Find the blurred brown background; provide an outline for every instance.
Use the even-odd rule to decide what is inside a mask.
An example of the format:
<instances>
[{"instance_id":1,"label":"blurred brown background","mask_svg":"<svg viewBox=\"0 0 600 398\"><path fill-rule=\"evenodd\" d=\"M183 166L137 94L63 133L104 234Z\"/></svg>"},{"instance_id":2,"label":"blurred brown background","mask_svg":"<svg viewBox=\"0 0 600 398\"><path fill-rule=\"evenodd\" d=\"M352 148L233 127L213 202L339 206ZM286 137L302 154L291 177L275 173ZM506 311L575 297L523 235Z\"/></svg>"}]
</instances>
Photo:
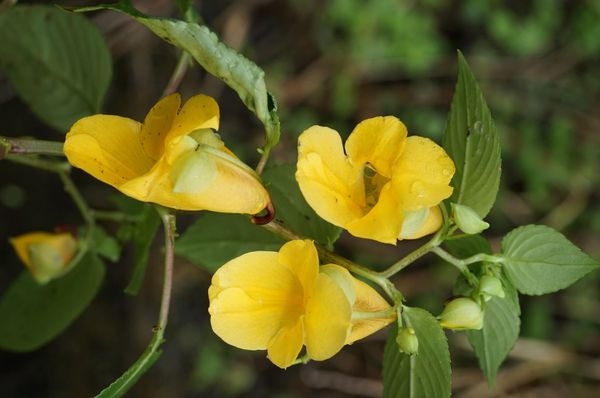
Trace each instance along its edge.
<instances>
[{"instance_id":1,"label":"blurred brown background","mask_svg":"<svg viewBox=\"0 0 600 398\"><path fill-rule=\"evenodd\" d=\"M202 1L195 2L204 22L226 42L265 69L269 88L279 101L283 137L270 162L294 163L297 134L312 124L328 125L346 136L358 121L374 115L393 114L405 122L411 133L441 139L455 83L457 48L462 50L479 79L497 124L503 147L503 177L498 201L488 220L493 227L485 233L497 249L500 238L515 226L540 222L560 230L592 256L600 258L600 1L390 0L277 0ZM345 349L332 359L282 371L269 364L263 353L244 352L229 347L214 336L207 321L209 273L182 260L177 262L171 316L161 359L128 395L134 397L376 397L382 395L381 368L385 332ZM27 354L0 352L0 395L8 397L84 397L94 395L122 373L146 347L158 310L162 272L160 239L157 239L142 292L135 298L122 293L130 275L131 255L128 250L119 264L108 264L107 278L96 300L64 334L41 350ZM600 274L594 273L561 294L523 298L522 337L497 378L497 389L489 393L473 354L461 333L450 333L455 397L597 397L600 387ZM104 112L141 119L159 97L177 60L178 51L125 16L109 11L87 14L104 34L113 56L114 73ZM0 166L0 289L5 289L21 268L7 242L8 237L33 230L52 230L55 225L82 223L57 177L3 161ZM180 90L185 98L201 91L218 99L222 117L220 133L229 146L251 165L258 160L255 148L262 145L262 128L232 91L196 65L188 71ZM450 293L456 272L429 255L401 274L397 283L411 304L420 305L437 314ZM17 96L7 79L0 74L0 134L62 140L62 135L41 124ZM419 244L403 242L396 247L365 242L343 234L336 247L339 252L373 268L388 265ZM93 207L108 208L111 189L76 171L75 178ZM178 16L172 0L134 1L139 8L150 15ZM83 5L82 1L62 1L60 5Z\"/></svg>"}]
</instances>

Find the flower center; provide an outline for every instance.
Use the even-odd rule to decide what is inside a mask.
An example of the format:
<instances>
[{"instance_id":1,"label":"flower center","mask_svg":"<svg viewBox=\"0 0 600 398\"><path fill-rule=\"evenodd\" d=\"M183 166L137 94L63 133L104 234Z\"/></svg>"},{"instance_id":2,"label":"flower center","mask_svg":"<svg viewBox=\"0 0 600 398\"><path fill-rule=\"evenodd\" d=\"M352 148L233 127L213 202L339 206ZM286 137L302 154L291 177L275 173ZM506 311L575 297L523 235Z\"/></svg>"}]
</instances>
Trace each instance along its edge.
<instances>
[{"instance_id":1,"label":"flower center","mask_svg":"<svg viewBox=\"0 0 600 398\"><path fill-rule=\"evenodd\" d=\"M370 209L376 205L379 199L380 194L383 187L390 179L378 173L372 165L367 162L363 170L363 176L365 195L365 202L368 209Z\"/></svg>"}]
</instances>

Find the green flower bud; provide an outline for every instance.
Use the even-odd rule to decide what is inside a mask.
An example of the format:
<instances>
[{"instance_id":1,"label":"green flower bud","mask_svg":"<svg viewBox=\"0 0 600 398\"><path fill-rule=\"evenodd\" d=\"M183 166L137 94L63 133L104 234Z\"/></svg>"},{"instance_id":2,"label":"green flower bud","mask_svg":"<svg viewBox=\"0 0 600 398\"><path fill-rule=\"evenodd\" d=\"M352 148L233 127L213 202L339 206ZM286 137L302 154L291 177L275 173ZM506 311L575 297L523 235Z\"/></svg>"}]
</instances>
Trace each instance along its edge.
<instances>
[{"instance_id":1,"label":"green flower bud","mask_svg":"<svg viewBox=\"0 0 600 398\"><path fill-rule=\"evenodd\" d=\"M489 300L492 296L496 297L505 298L505 293L501 281L497 278L493 276L489 275L485 275L481 277L479 284L479 293L483 295L486 300Z\"/></svg>"},{"instance_id":2,"label":"green flower bud","mask_svg":"<svg viewBox=\"0 0 600 398\"><path fill-rule=\"evenodd\" d=\"M398 332L396 339L400 352L410 355L418 353L418 339L413 328L408 327L406 328L401 328Z\"/></svg>"},{"instance_id":3,"label":"green flower bud","mask_svg":"<svg viewBox=\"0 0 600 398\"><path fill-rule=\"evenodd\" d=\"M448 303L439 317L441 326L445 328L460 330L474 329L478 330L483 327L484 314L480 306L476 302L469 298L461 297L453 300Z\"/></svg>"},{"instance_id":4,"label":"green flower bud","mask_svg":"<svg viewBox=\"0 0 600 398\"><path fill-rule=\"evenodd\" d=\"M475 234L479 233L488 228L489 228L489 224L481 219L477 213L469 207L453 203L451 204L452 210L453 218L456 224L461 230L467 234Z\"/></svg>"}]
</instances>

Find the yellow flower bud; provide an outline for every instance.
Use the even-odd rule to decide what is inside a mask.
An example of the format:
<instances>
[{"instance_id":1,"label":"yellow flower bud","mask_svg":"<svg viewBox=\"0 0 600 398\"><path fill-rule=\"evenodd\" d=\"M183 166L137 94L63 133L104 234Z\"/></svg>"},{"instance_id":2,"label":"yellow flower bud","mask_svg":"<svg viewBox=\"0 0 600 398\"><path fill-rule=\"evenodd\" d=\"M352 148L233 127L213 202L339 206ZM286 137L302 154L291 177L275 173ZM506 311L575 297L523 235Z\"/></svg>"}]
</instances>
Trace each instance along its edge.
<instances>
[{"instance_id":1,"label":"yellow flower bud","mask_svg":"<svg viewBox=\"0 0 600 398\"><path fill-rule=\"evenodd\" d=\"M38 283L44 284L63 275L68 270L69 265L75 254L77 247L76 241L70 233L58 233L32 232L11 239L10 242L15 250L19 258L30 271Z\"/></svg>"},{"instance_id":2,"label":"yellow flower bud","mask_svg":"<svg viewBox=\"0 0 600 398\"><path fill-rule=\"evenodd\" d=\"M413 328L409 327L400 329L396 338L396 341L401 352L405 353L409 355L416 354L418 351L418 339Z\"/></svg>"},{"instance_id":3,"label":"yellow flower bud","mask_svg":"<svg viewBox=\"0 0 600 398\"><path fill-rule=\"evenodd\" d=\"M484 313L481 308L476 302L469 298L461 297L453 300L448 303L439 317L440 323L444 328L462 330L473 329L480 330L483 326Z\"/></svg>"}]
</instances>

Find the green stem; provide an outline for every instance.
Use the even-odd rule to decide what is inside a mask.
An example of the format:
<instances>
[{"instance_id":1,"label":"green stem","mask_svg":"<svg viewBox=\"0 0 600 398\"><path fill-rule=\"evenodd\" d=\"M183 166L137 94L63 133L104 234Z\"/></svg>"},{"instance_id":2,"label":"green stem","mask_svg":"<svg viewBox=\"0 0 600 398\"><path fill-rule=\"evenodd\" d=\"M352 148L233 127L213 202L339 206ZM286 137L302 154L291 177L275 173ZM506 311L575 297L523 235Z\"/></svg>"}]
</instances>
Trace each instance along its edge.
<instances>
[{"instance_id":1,"label":"green stem","mask_svg":"<svg viewBox=\"0 0 600 398\"><path fill-rule=\"evenodd\" d=\"M453 256L440 247L435 247L430 250L443 259L457 268L467 279L472 285L476 285L477 281L473 274L469 271L468 265L479 262L486 262L499 263L505 260L500 256L492 255L481 253L472 256L465 259L460 259Z\"/></svg>"},{"instance_id":2,"label":"green stem","mask_svg":"<svg viewBox=\"0 0 600 398\"><path fill-rule=\"evenodd\" d=\"M162 221L165 237L165 248L164 271L163 287L161 299L161 303L158 323L157 328L157 333L161 333L166 327L168 318L172 287L174 260L174 244L176 225L175 216L167 210L162 208L158 208L159 213Z\"/></svg>"},{"instance_id":3,"label":"green stem","mask_svg":"<svg viewBox=\"0 0 600 398\"><path fill-rule=\"evenodd\" d=\"M414 251L410 253L400 260L392 265L384 271L379 272L379 275L383 277L388 278L394 275L403 269L441 244L443 240L442 237L444 233L443 229L440 229L432 238L432 239Z\"/></svg>"},{"instance_id":4,"label":"green stem","mask_svg":"<svg viewBox=\"0 0 600 398\"><path fill-rule=\"evenodd\" d=\"M0 146L2 146L6 154L12 153L13 154L38 154L60 156L64 156L63 147L63 142L48 141L44 140L1 137L0 135Z\"/></svg>"},{"instance_id":5,"label":"green stem","mask_svg":"<svg viewBox=\"0 0 600 398\"><path fill-rule=\"evenodd\" d=\"M89 226L93 226L95 222L92 211L89 207L81 194L73 182L68 174L64 171L58 172L60 178L63 183L65 190L71 197L75 203L80 213L88 225Z\"/></svg>"},{"instance_id":6,"label":"green stem","mask_svg":"<svg viewBox=\"0 0 600 398\"><path fill-rule=\"evenodd\" d=\"M263 171L267 163L270 154L270 150L267 150L263 149L263 151L255 170L258 175L262 174Z\"/></svg>"},{"instance_id":7,"label":"green stem","mask_svg":"<svg viewBox=\"0 0 600 398\"><path fill-rule=\"evenodd\" d=\"M178 62L162 94L163 97L171 94L176 92L184 77L191 62L191 58L190 54L183 50L179 58Z\"/></svg>"},{"instance_id":8,"label":"green stem","mask_svg":"<svg viewBox=\"0 0 600 398\"><path fill-rule=\"evenodd\" d=\"M16 163L40 169L52 172L58 173L62 172L66 172L70 170L70 164L62 162L57 162L45 160L34 156L26 156L10 154L7 154L5 159L10 161Z\"/></svg>"},{"instance_id":9,"label":"green stem","mask_svg":"<svg viewBox=\"0 0 600 398\"><path fill-rule=\"evenodd\" d=\"M140 219L139 217L126 214L119 211L107 211L91 209L92 216L97 220L111 221L120 223L121 222L134 222Z\"/></svg>"}]
</instances>

